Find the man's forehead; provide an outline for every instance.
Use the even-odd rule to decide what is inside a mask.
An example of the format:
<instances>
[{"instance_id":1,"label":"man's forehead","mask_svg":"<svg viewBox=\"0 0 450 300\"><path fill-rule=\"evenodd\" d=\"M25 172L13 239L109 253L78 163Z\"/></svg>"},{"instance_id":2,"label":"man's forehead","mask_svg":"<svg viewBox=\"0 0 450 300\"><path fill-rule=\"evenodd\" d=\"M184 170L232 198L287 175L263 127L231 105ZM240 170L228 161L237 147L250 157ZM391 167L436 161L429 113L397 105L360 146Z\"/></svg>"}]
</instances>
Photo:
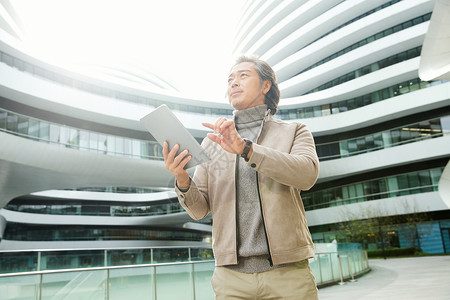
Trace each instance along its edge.
<instances>
[{"instance_id":1,"label":"man's forehead","mask_svg":"<svg viewBox=\"0 0 450 300\"><path fill-rule=\"evenodd\" d=\"M233 67L230 72L229 76L232 76L233 74L245 72L250 72L254 71L254 64L251 62L243 62L233 66Z\"/></svg>"}]
</instances>

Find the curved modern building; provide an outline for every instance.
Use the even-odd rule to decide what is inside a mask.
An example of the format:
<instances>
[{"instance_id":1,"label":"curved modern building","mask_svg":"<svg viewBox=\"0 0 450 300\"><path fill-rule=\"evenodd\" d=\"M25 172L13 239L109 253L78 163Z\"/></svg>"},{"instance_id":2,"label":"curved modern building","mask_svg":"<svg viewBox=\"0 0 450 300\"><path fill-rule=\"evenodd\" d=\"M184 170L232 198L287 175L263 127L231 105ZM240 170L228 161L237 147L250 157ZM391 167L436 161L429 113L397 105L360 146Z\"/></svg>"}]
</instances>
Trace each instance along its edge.
<instances>
[{"instance_id":1,"label":"curved modern building","mask_svg":"<svg viewBox=\"0 0 450 300\"><path fill-rule=\"evenodd\" d=\"M421 80L418 73L424 40L432 18L435 0L394 0L255 1L246 1L236 36L234 52L256 54L271 64L277 74L282 97L277 118L306 123L313 133L321 163L319 180L312 190L301 192L314 242L360 242L368 249L417 246L426 252L441 253L450 251L450 206L440 191L439 183L450 156L450 83L447 78ZM148 71L129 68L98 68L94 76L41 60L22 46L20 21L7 1L3 1L3 12L0 33L0 223L0 249L97 247L191 244L206 245L210 244L210 219L200 223L193 223L177 203L170 174L164 169L161 148L139 123L139 119L161 104L167 104L199 141L207 134L199 123L233 115L228 103L212 103L185 97L165 79ZM361 231L346 235L346 230L358 223Z\"/></svg>"}]
</instances>

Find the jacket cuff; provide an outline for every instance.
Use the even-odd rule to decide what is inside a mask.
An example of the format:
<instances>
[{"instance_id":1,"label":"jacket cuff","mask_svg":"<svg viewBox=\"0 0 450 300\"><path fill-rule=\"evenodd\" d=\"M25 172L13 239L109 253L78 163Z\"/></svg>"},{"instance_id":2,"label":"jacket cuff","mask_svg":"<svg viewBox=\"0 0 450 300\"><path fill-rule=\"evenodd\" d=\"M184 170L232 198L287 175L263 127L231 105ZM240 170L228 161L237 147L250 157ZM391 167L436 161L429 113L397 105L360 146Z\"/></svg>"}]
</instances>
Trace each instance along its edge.
<instances>
[{"instance_id":1,"label":"jacket cuff","mask_svg":"<svg viewBox=\"0 0 450 300\"><path fill-rule=\"evenodd\" d=\"M258 170L264 158L264 156L262 153L262 146L259 145L255 143L253 143L252 148L253 146L253 151L251 156L247 163L250 167L256 170Z\"/></svg>"}]
</instances>

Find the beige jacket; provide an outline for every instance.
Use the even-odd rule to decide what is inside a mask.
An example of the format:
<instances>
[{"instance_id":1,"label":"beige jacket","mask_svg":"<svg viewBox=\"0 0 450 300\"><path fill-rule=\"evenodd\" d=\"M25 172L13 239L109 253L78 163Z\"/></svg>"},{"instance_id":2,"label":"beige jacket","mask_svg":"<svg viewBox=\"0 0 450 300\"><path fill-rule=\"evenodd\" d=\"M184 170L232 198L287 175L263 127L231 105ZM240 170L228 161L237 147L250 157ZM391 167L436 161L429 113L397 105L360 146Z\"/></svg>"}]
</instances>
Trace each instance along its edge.
<instances>
[{"instance_id":1,"label":"beige jacket","mask_svg":"<svg viewBox=\"0 0 450 300\"><path fill-rule=\"evenodd\" d=\"M319 162L316 152L313 137L305 125L300 123L288 123L274 118L267 113L257 141L253 143L253 153L247 164L257 171L257 182L262 210L263 220L268 242L270 259L276 265L300 261L314 256L314 247L307 224L304 207L300 195L300 191L310 189L316 182L319 170ZM176 191L180 203L192 218L198 220L212 213L213 225L212 231L214 256L217 266L237 264L236 188L235 179L235 169L237 155L226 152L217 144L206 138L202 144L211 158L209 162L197 166L189 190L183 193L176 187Z\"/></svg>"}]
</instances>

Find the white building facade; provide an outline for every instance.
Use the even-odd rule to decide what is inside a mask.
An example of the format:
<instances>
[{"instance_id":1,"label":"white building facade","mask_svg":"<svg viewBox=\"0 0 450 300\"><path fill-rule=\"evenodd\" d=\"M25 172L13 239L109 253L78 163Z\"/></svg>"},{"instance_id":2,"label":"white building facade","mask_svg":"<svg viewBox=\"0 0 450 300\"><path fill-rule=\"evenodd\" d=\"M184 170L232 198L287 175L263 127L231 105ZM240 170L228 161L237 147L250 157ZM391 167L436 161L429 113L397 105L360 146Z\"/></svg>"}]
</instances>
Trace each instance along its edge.
<instances>
[{"instance_id":1,"label":"white building facade","mask_svg":"<svg viewBox=\"0 0 450 300\"><path fill-rule=\"evenodd\" d=\"M247 1L237 34L234 52L256 54L271 64L276 72L282 97L277 118L306 123L314 135L320 160L319 182L309 191L303 191L302 196L314 242L350 242L357 238L367 249L419 247L425 252L440 253L450 252L450 209L439 193L439 182L450 157L450 82L443 80L422 81L418 74L422 44L426 35L435 2L431 0L360 0L274 1ZM207 132L198 125L203 121L213 121L220 116L231 116L232 111L227 103L212 103L185 97L157 75L132 77L134 70L122 70L122 76L90 76L47 63L27 52L20 44L20 26L16 25L14 13L5 0L2 7L10 14L3 18L0 42L0 230L0 249L89 247L93 245L106 247L133 242L137 246L185 243L209 244L211 219L202 224L192 223L186 213L180 210L172 190L173 182L162 161L161 148L139 123L139 119L160 104L167 104L200 142ZM351 237L343 232L348 221L378 220L377 231L367 230Z\"/></svg>"}]
</instances>

